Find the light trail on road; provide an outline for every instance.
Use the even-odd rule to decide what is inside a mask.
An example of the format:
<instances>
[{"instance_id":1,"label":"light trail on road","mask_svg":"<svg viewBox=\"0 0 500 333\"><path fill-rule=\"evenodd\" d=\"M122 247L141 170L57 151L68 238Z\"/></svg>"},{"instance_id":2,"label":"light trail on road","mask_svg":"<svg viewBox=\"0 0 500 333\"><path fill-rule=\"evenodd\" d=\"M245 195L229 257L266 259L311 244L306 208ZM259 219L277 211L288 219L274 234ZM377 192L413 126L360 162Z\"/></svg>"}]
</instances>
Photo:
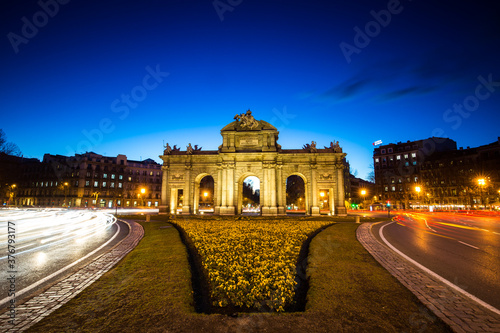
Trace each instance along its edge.
<instances>
[{"instance_id":1,"label":"light trail on road","mask_svg":"<svg viewBox=\"0 0 500 333\"><path fill-rule=\"evenodd\" d=\"M101 253L121 240L129 232L124 228L120 228L115 216L99 210L63 209L0 209L0 272L0 307L15 299L19 299L34 294L58 279L75 271L92 260Z\"/></svg>"},{"instance_id":2,"label":"light trail on road","mask_svg":"<svg viewBox=\"0 0 500 333\"><path fill-rule=\"evenodd\" d=\"M8 224L14 227L15 233L16 255L33 251L37 251L63 243L73 241L80 242L84 239L100 233L115 222L116 218L112 215L100 212L81 210L68 210L49 209L45 210L0 210L0 248L7 248L8 244ZM0 257L0 260L7 258L7 255Z\"/></svg>"},{"instance_id":3,"label":"light trail on road","mask_svg":"<svg viewBox=\"0 0 500 333\"><path fill-rule=\"evenodd\" d=\"M391 222L381 224L381 226L375 226L374 230L380 231L379 237L383 242L439 276L494 308L495 312L499 313L500 305L500 215L482 215L447 212L407 212L398 213Z\"/></svg>"}]
</instances>

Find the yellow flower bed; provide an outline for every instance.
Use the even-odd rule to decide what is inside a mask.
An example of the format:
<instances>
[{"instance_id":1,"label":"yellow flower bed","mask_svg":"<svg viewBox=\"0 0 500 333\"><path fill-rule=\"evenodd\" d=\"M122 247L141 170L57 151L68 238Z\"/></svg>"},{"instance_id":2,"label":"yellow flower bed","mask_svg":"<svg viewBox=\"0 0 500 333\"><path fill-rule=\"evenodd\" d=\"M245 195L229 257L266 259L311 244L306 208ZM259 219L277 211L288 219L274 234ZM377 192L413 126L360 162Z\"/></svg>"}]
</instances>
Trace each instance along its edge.
<instances>
[{"instance_id":1,"label":"yellow flower bed","mask_svg":"<svg viewBox=\"0 0 500 333\"><path fill-rule=\"evenodd\" d=\"M221 220L179 220L175 222L183 228L194 244L200 254L203 266L208 274L210 293L214 306L224 307L230 305L239 307L258 308L265 306L274 311L284 311L285 305L293 303L295 283L295 267L302 243L307 239L307 235L332 222L325 221L253 220L238 221L233 219Z\"/></svg>"}]
</instances>

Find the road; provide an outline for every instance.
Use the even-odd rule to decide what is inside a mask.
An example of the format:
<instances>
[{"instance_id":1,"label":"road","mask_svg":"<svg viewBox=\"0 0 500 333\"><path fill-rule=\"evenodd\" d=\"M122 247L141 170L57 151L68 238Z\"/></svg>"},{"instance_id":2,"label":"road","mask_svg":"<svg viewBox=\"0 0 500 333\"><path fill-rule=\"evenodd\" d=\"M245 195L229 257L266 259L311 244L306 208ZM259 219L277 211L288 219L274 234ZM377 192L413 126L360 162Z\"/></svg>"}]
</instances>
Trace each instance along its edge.
<instances>
[{"instance_id":1,"label":"road","mask_svg":"<svg viewBox=\"0 0 500 333\"><path fill-rule=\"evenodd\" d=\"M473 215L458 213L445 213L441 212L427 213L413 213L409 212L397 215L396 222L388 222L374 226L372 233L381 241L380 231L382 228L382 235L390 244L403 253L425 267L474 296L500 310L500 215Z\"/></svg>"},{"instance_id":2,"label":"road","mask_svg":"<svg viewBox=\"0 0 500 333\"><path fill-rule=\"evenodd\" d=\"M43 210L0 210L0 265L0 306L9 299L9 292L14 284L17 300L27 297L76 270L113 246L127 235L128 227L122 223L115 223L116 219L111 215L100 212L84 210L68 210L47 209Z\"/></svg>"}]
</instances>

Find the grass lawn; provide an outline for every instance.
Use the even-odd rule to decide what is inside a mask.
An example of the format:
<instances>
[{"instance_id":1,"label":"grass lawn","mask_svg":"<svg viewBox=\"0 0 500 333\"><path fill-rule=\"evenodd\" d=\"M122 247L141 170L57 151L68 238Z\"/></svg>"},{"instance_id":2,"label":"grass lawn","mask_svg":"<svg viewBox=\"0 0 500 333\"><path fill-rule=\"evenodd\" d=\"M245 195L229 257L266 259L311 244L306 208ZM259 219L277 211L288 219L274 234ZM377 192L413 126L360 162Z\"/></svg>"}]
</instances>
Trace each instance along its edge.
<instances>
[{"instance_id":1,"label":"grass lawn","mask_svg":"<svg viewBox=\"0 0 500 333\"><path fill-rule=\"evenodd\" d=\"M240 314L237 318L218 314L199 314L194 311L189 264L186 250L175 227L159 228L170 225L164 221L141 222L146 234L137 247L131 252L112 270L104 275L71 301L31 328L28 332L258 332L359 332L376 331L399 332L438 332L449 331L446 325L433 315L405 288L376 262L356 240L355 231L358 225L354 223L338 223L322 231L311 241L307 271L299 270L299 274L309 278L309 288L305 312L272 314L266 313Z\"/></svg>"}]
</instances>

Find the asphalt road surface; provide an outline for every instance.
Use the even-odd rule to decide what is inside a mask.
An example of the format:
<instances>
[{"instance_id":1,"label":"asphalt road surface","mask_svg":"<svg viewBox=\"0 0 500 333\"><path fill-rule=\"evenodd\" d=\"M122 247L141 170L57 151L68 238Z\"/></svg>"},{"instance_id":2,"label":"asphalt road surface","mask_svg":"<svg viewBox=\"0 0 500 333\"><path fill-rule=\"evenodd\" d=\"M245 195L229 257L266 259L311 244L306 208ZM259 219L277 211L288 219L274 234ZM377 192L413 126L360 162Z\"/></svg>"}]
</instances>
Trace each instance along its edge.
<instances>
[{"instance_id":1,"label":"asphalt road surface","mask_svg":"<svg viewBox=\"0 0 500 333\"><path fill-rule=\"evenodd\" d=\"M500 215L454 213L435 212L433 213L403 213L398 215L396 222L389 222L377 225L372 230L373 234L381 241L379 231L383 226L382 233L386 240L397 249L412 259L474 296L500 310Z\"/></svg>"},{"instance_id":2,"label":"asphalt road surface","mask_svg":"<svg viewBox=\"0 0 500 333\"><path fill-rule=\"evenodd\" d=\"M77 270L113 246L128 234L128 227L121 222L117 222L112 215L94 211L82 210L67 210L48 209L44 210L0 210L0 272L0 302L3 308L3 303L12 297L8 293L14 288L17 301L36 293L58 280Z\"/></svg>"}]
</instances>

